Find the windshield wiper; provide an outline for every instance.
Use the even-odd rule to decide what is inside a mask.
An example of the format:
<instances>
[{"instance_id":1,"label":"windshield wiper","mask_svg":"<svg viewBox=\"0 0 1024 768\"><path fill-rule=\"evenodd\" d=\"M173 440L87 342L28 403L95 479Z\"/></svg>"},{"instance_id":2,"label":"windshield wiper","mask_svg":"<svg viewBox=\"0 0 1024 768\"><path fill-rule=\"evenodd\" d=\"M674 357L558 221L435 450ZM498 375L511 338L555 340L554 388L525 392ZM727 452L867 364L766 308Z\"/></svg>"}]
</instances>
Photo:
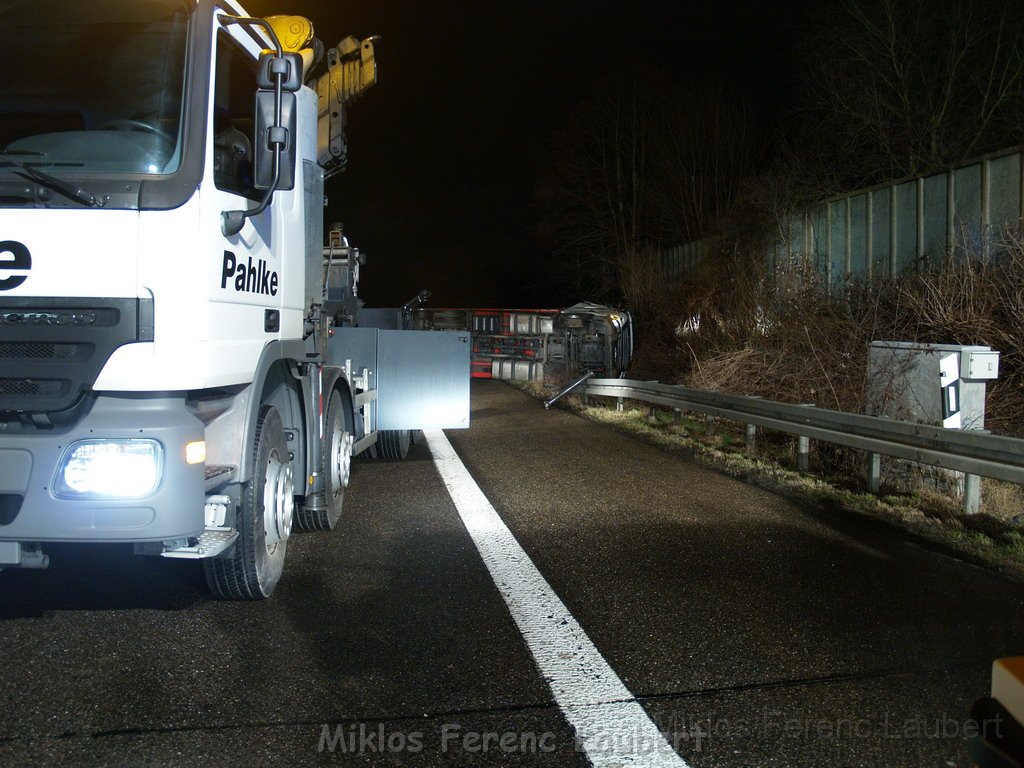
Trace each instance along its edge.
<instances>
[{"instance_id":1,"label":"windshield wiper","mask_svg":"<svg viewBox=\"0 0 1024 768\"><path fill-rule=\"evenodd\" d=\"M41 184L89 207L102 207L104 202L101 198L73 184L50 175L22 162L9 159L7 152L2 152L3 157L0 161L0 168L9 168L34 180Z\"/></svg>"}]
</instances>

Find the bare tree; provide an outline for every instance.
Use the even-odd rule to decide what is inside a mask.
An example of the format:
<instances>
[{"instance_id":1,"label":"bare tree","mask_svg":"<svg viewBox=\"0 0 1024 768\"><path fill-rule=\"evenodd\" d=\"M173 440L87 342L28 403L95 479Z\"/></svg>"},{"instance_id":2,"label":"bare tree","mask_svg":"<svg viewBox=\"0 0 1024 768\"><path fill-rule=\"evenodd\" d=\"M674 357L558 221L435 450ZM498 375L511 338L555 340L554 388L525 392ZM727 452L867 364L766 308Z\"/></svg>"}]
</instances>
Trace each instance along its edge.
<instances>
[{"instance_id":1,"label":"bare tree","mask_svg":"<svg viewBox=\"0 0 1024 768\"><path fill-rule=\"evenodd\" d=\"M804 58L807 92L807 107L797 113L802 140L798 150L815 168L823 187L857 185L926 171L967 159L973 154L1018 141L1024 106L1024 16L1021 3L996 0L837 0L823 8L812 23Z\"/></svg>"},{"instance_id":2,"label":"bare tree","mask_svg":"<svg viewBox=\"0 0 1024 768\"><path fill-rule=\"evenodd\" d=\"M764 143L754 125L754 111L741 99L716 86L705 85L683 88L671 85L654 73L633 73L600 83L590 100L581 105L574 118L560 138L548 172L539 189L538 201L542 208L543 232L560 257L563 265L582 277L581 287L606 296L621 295L625 286L634 284L639 260L657 259L660 247L710 235L733 201L741 181L763 159Z\"/></svg>"},{"instance_id":3,"label":"bare tree","mask_svg":"<svg viewBox=\"0 0 1024 768\"><path fill-rule=\"evenodd\" d=\"M705 82L680 88L663 103L659 129L652 138L657 166L654 204L658 213L662 239L670 243L688 242L713 234L730 211L743 182L763 164L767 148L765 133L760 127L751 102L715 82Z\"/></svg>"},{"instance_id":4,"label":"bare tree","mask_svg":"<svg viewBox=\"0 0 1024 768\"><path fill-rule=\"evenodd\" d=\"M606 82L578 108L571 122L559 138L556 150L538 196L542 208L543 232L583 288L595 291L600 295L615 294L622 255L639 249L649 235L648 187L650 174L649 145L656 107L653 87L646 81L622 78Z\"/></svg>"}]
</instances>

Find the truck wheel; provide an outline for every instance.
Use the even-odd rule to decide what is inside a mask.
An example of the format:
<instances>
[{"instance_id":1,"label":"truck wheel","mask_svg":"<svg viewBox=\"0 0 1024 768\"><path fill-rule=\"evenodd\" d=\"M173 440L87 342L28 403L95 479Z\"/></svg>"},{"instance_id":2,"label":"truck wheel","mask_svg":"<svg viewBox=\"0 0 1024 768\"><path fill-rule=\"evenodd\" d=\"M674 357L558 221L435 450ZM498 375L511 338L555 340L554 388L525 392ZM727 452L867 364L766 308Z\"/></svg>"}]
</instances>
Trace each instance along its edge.
<instances>
[{"instance_id":1,"label":"truck wheel","mask_svg":"<svg viewBox=\"0 0 1024 768\"><path fill-rule=\"evenodd\" d=\"M325 444L320 466L317 471L325 478L324 508L316 510L301 509L296 512L296 522L301 530L332 530L340 518L343 506L344 494L350 480L353 440L353 436L346 428L347 421L342 398L336 389L330 395L325 416Z\"/></svg>"},{"instance_id":2,"label":"truck wheel","mask_svg":"<svg viewBox=\"0 0 1024 768\"><path fill-rule=\"evenodd\" d=\"M379 458L386 460L403 460L407 457L411 442L410 432L406 430L385 430L379 434L376 446Z\"/></svg>"},{"instance_id":3,"label":"truck wheel","mask_svg":"<svg viewBox=\"0 0 1024 768\"><path fill-rule=\"evenodd\" d=\"M259 410L252 456L252 477L243 490L237 525L239 536L229 557L204 560L204 567L208 586L215 595L223 599L246 600L263 599L271 595L281 576L294 515L294 486L291 466L280 415L276 408L264 404Z\"/></svg>"}]
</instances>

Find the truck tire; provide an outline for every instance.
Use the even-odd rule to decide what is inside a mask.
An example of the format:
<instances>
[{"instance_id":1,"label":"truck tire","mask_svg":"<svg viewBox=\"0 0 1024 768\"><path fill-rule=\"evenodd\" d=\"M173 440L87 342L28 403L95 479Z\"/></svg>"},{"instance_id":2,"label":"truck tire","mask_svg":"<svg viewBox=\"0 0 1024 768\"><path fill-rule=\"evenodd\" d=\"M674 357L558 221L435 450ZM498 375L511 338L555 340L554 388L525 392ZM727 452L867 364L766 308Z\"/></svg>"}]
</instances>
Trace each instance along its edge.
<instances>
[{"instance_id":1,"label":"truck tire","mask_svg":"<svg viewBox=\"0 0 1024 768\"><path fill-rule=\"evenodd\" d=\"M411 442L411 433L407 430L385 430L380 433L376 445L377 458L391 461L404 460L408 454Z\"/></svg>"},{"instance_id":2,"label":"truck tire","mask_svg":"<svg viewBox=\"0 0 1024 768\"><path fill-rule=\"evenodd\" d=\"M325 443L318 472L325 478L323 509L301 509L296 512L296 522L299 528L306 531L323 530L332 530L340 518L342 512L345 490L348 486L351 469L353 434L348 431L344 404L339 392L335 389L329 397L325 420Z\"/></svg>"},{"instance_id":3,"label":"truck tire","mask_svg":"<svg viewBox=\"0 0 1024 768\"><path fill-rule=\"evenodd\" d=\"M291 466L280 414L274 406L262 405L259 411L252 453L252 477L243 490L236 524L239 534L229 557L203 560L207 583L213 594L222 599L243 600L265 599L271 595L281 576L294 515L294 486Z\"/></svg>"}]
</instances>

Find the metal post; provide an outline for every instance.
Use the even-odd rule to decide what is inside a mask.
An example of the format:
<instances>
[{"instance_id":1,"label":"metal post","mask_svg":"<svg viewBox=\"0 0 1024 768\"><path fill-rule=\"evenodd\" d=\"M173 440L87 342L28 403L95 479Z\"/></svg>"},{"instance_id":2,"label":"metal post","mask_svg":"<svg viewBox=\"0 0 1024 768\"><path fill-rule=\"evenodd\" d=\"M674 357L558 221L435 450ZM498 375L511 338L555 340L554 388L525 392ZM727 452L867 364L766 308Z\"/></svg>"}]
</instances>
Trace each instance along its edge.
<instances>
[{"instance_id":1,"label":"metal post","mask_svg":"<svg viewBox=\"0 0 1024 768\"><path fill-rule=\"evenodd\" d=\"M868 473L867 482L869 491L874 494L880 493L881 471L881 455L877 453L868 453Z\"/></svg>"},{"instance_id":2,"label":"metal post","mask_svg":"<svg viewBox=\"0 0 1024 768\"><path fill-rule=\"evenodd\" d=\"M746 449L748 453L756 453L756 425L752 424L746 424Z\"/></svg>"},{"instance_id":3,"label":"metal post","mask_svg":"<svg viewBox=\"0 0 1024 768\"><path fill-rule=\"evenodd\" d=\"M990 173L990 160L986 159L981 163L981 222L982 256L983 260L987 262L991 254L990 220L991 216L990 211L990 186L991 182Z\"/></svg>"},{"instance_id":4,"label":"metal post","mask_svg":"<svg viewBox=\"0 0 1024 768\"><path fill-rule=\"evenodd\" d=\"M681 427L682 423L682 411L679 409L674 409L674 424L676 428Z\"/></svg>"},{"instance_id":5,"label":"metal post","mask_svg":"<svg viewBox=\"0 0 1024 768\"><path fill-rule=\"evenodd\" d=\"M657 424L657 419L656 406L650 404L648 412L648 422L652 424Z\"/></svg>"},{"instance_id":6,"label":"metal post","mask_svg":"<svg viewBox=\"0 0 1024 768\"><path fill-rule=\"evenodd\" d=\"M713 416L707 415L705 419L706 437L715 437L715 420Z\"/></svg>"},{"instance_id":7,"label":"metal post","mask_svg":"<svg viewBox=\"0 0 1024 768\"><path fill-rule=\"evenodd\" d=\"M917 179L916 194L916 214L917 218L916 223L916 262L915 269L919 272L924 270L925 250L924 204L924 177Z\"/></svg>"},{"instance_id":8,"label":"metal post","mask_svg":"<svg viewBox=\"0 0 1024 768\"><path fill-rule=\"evenodd\" d=\"M622 397L618 397L616 400L616 411L621 413L624 409L624 403Z\"/></svg>"},{"instance_id":9,"label":"metal post","mask_svg":"<svg viewBox=\"0 0 1024 768\"><path fill-rule=\"evenodd\" d=\"M545 409L547 409L563 397L573 391L582 386L594 376L593 371L587 371L584 375L574 382L565 387L553 396L544 402Z\"/></svg>"},{"instance_id":10,"label":"metal post","mask_svg":"<svg viewBox=\"0 0 1024 768\"><path fill-rule=\"evenodd\" d=\"M826 266L826 282L828 293L832 293L834 282L832 255L832 219L831 212L833 203L826 204L826 239L826 257L827 261Z\"/></svg>"},{"instance_id":11,"label":"metal post","mask_svg":"<svg viewBox=\"0 0 1024 768\"><path fill-rule=\"evenodd\" d=\"M1018 218L1024 218L1024 152L1020 152L1018 155L1018 174L1020 181Z\"/></svg>"},{"instance_id":12,"label":"metal post","mask_svg":"<svg viewBox=\"0 0 1024 768\"><path fill-rule=\"evenodd\" d=\"M799 435L797 439L798 467L799 471L804 472L808 472L810 467L810 438L805 436ZM800 407L811 408L815 407L815 403L803 403Z\"/></svg>"},{"instance_id":13,"label":"metal post","mask_svg":"<svg viewBox=\"0 0 1024 768\"><path fill-rule=\"evenodd\" d=\"M813 219L810 209L804 212L804 254L805 262L811 258L813 247Z\"/></svg>"},{"instance_id":14,"label":"metal post","mask_svg":"<svg viewBox=\"0 0 1024 768\"><path fill-rule=\"evenodd\" d=\"M889 275L890 279L895 279L897 275L897 255L898 241L897 232L898 226L897 203L897 188L895 184L890 187L890 232Z\"/></svg>"},{"instance_id":15,"label":"metal post","mask_svg":"<svg viewBox=\"0 0 1024 768\"><path fill-rule=\"evenodd\" d=\"M852 221L851 202L851 197L847 196L845 200L845 242L844 267L845 271L844 275L844 279L850 275L852 271L852 244L851 225Z\"/></svg>"},{"instance_id":16,"label":"metal post","mask_svg":"<svg viewBox=\"0 0 1024 768\"><path fill-rule=\"evenodd\" d=\"M955 219L956 215L955 196L955 192L956 180L955 171L949 170L947 176L947 249L946 258L952 262L955 252L955 240L956 236Z\"/></svg>"},{"instance_id":17,"label":"metal post","mask_svg":"<svg viewBox=\"0 0 1024 768\"><path fill-rule=\"evenodd\" d=\"M869 192L865 193L866 201L866 225L865 248L865 273L869 281L874 275L874 266L873 262L874 256L874 243L873 220L874 207L873 202L873 192Z\"/></svg>"},{"instance_id":18,"label":"metal post","mask_svg":"<svg viewBox=\"0 0 1024 768\"><path fill-rule=\"evenodd\" d=\"M981 499L980 476L972 474L964 474L963 498L964 512L967 515L979 514L981 505Z\"/></svg>"}]
</instances>

